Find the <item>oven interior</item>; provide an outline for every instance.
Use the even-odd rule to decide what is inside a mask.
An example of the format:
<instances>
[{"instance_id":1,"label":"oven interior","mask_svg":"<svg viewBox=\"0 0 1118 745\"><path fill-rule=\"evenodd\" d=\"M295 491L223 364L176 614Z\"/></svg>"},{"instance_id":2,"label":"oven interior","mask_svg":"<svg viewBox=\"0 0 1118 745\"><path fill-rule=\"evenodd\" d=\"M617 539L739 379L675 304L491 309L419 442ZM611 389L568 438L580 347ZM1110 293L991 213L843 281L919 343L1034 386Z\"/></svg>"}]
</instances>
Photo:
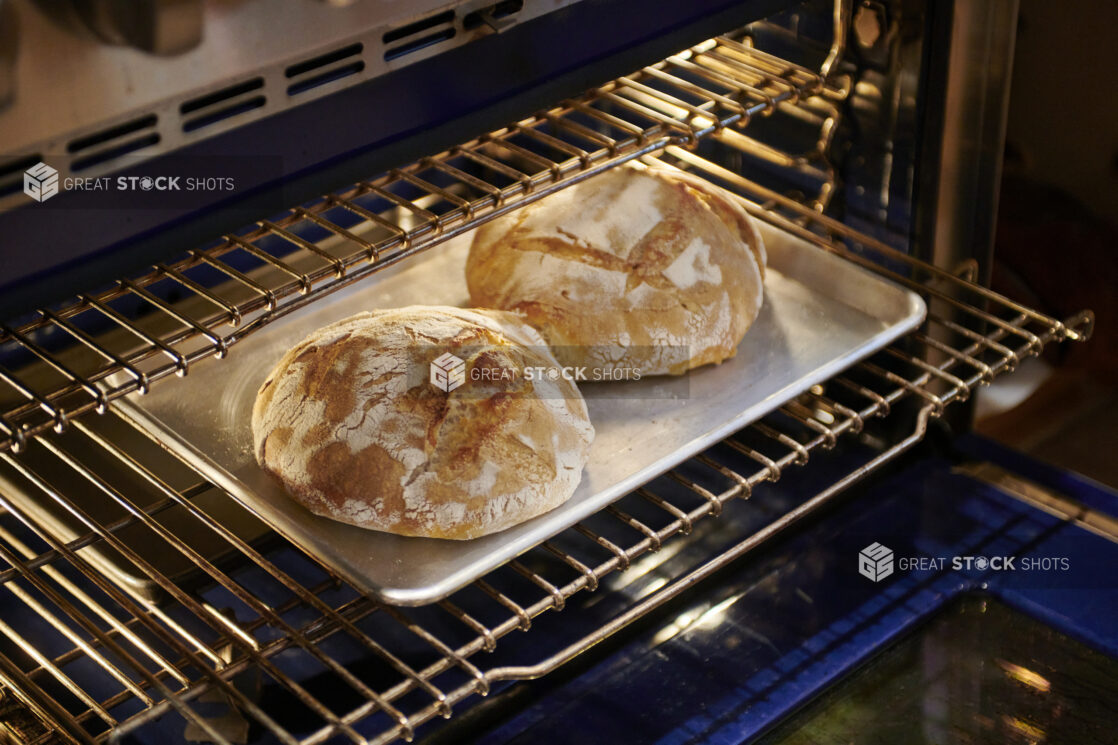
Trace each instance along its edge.
<instances>
[{"instance_id":1,"label":"oven interior","mask_svg":"<svg viewBox=\"0 0 1118 745\"><path fill-rule=\"evenodd\" d=\"M1088 338L1093 317L1050 318L982 286L975 261L936 265L917 228L918 138L874 140L883 106L900 132L915 112L884 97L903 98L912 80L889 84L886 73L907 47L905 20L877 5L838 2L780 14L708 40L516 122L256 221L243 229L6 323L0 338L0 549L4 612L0 624L0 736L15 742L155 742L174 737L219 743L455 741L456 723L486 721L480 697L508 702L528 679L568 686L591 649L608 652L674 614L690 588L708 577L752 576L842 506L849 486L879 483L909 451L943 445L942 417L963 407L973 393L1054 344ZM738 195L752 216L921 295L929 309L923 326L440 602L408 608L382 604L276 533L188 462L123 416L113 403L237 353L237 342L269 324L400 262L423 261L423 252L507 211L630 160L688 170ZM731 595L661 625L669 636L702 627L734 604ZM799 716L807 723L844 705L841 689ZM771 735L774 742L799 742L795 723ZM876 144L874 151L847 146L855 130ZM963 615L987 600L971 600L950 611ZM954 639L934 621L925 635ZM1113 680L1112 659L1099 668Z\"/></svg>"}]
</instances>

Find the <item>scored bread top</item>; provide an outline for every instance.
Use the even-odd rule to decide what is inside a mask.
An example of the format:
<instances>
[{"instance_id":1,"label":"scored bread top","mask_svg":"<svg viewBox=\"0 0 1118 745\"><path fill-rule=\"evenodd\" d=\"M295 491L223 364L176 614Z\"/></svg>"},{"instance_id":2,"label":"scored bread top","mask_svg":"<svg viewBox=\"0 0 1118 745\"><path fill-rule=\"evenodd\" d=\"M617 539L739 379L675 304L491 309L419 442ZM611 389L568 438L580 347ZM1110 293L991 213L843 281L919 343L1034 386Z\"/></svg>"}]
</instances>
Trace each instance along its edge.
<instances>
[{"instance_id":1,"label":"scored bread top","mask_svg":"<svg viewBox=\"0 0 1118 745\"><path fill-rule=\"evenodd\" d=\"M646 171L651 175L688 186L723 222L735 232L742 244L752 252L760 273L763 280L767 261L767 253L762 239L751 217L740 202L723 189L690 172L663 167L651 167Z\"/></svg>"},{"instance_id":2,"label":"scored bread top","mask_svg":"<svg viewBox=\"0 0 1118 745\"><path fill-rule=\"evenodd\" d=\"M680 374L691 368L733 357L742 338L762 306L764 246L747 213L727 194L695 177L676 171L629 166L613 169L479 227L467 261L467 281L473 305L516 311L544 335L563 364L613 367L624 365L639 368L642 374Z\"/></svg>"},{"instance_id":3,"label":"scored bread top","mask_svg":"<svg viewBox=\"0 0 1118 745\"><path fill-rule=\"evenodd\" d=\"M580 480L593 434L584 402L574 385L565 379L470 381L447 393L429 382L429 364L448 352L462 358L468 371L476 366L510 370L556 365L539 334L511 313L417 306L363 313L317 330L289 351L262 385L253 408L252 424L257 461L313 512L347 523L405 535L465 539L493 533L547 511L567 500Z\"/></svg>"}]
</instances>

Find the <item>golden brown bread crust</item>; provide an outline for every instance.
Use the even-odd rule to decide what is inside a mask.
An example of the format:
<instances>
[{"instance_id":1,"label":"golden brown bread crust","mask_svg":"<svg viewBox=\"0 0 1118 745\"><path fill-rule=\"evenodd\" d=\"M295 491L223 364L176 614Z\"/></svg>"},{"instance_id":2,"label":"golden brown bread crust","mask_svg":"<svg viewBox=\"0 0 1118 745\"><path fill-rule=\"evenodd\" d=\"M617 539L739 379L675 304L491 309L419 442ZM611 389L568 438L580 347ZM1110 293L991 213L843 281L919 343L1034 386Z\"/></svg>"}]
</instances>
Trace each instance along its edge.
<instances>
[{"instance_id":1,"label":"golden brown bread crust","mask_svg":"<svg viewBox=\"0 0 1118 745\"><path fill-rule=\"evenodd\" d=\"M752 219L743 207L724 190L708 181L690 172L662 167L653 167L648 169L649 174L688 186L692 192L707 204L723 222L734 231L739 239L753 254L763 280L767 261L766 250L760 235Z\"/></svg>"},{"instance_id":2,"label":"golden brown bread crust","mask_svg":"<svg viewBox=\"0 0 1118 745\"><path fill-rule=\"evenodd\" d=\"M559 506L570 497L579 481L593 434L584 403L573 383L563 380L468 381L448 394L428 382L429 363L446 352L462 357L468 371L477 366L503 370L555 365L538 334L511 313L439 307L414 307L361 314L319 329L290 350L264 382L255 401L252 418L255 452L260 465L284 484L292 496L315 513L355 525L404 535L464 539L494 533Z\"/></svg>"},{"instance_id":3,"label":"golden brown bread crust","mask_svg":"<svg viewBox=\"0 0 1118 745\"><path fill-rule=\"evenodd\" d=\"M674 374L731 357L762 306L764 247L748 215L726 193L690 175L664 169L642 169L634 166L613 169L482 226L476 233L465 268L472 304L517 312L542 333L564 365L639 368L641 375Z\"/></svg>"}]
</instances>

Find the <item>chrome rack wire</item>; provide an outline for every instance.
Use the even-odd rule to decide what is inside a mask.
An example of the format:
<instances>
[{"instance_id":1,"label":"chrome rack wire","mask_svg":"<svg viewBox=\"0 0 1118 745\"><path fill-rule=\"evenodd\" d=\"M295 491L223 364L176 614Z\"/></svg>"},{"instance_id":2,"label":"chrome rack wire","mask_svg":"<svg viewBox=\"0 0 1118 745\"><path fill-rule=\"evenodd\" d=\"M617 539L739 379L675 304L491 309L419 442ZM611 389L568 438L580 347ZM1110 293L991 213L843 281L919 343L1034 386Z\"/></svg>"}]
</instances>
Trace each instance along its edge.
<instances>
[{"instance_id":1,"label":"chrome rack wire","mask_svg":"<svg viewBox=\"0 0 1118 745\"><path fill-rule=\"evenodd\" d=\"M954 275L922 263L821 214L835 183L825 155L843 86L752 49L746 36L716 39L534 118L324 199L183 258L6 330L7 340L40 363L31 373L0 370L0 381L19 395L3 412L9 448L0 457L0 714L21 706L23 742L101 742L130 733L141 736L178 715L197 737L228 744L249 721L259 734L290 744L409 741L421 726L500 681L542 676L757 546L920 440L929 419L1052 342L1086 338L1091 315L1053 320ZM390 608L357 591L319 562L277 536L263 542L245 539L222 509L241 509L192 467L119 417L110 401L228 350L240 337L285 313L497 214L613 165L635 157L696 172L738 194L752 214L923 294L930 309L925 326L439 603L419 608ZM876 419L901 425L863 466L792 504L775 503L765 485L867 431ZM612 619L574 638L523 633L584 596L609 600L620 609ZM813 123L817 131L802 151L781 150L746 136L737 126L764 111ZM687 573L671 577L659 570L670 556L701 544L722 526L732 526L733 540ZM797 197L718 165L753 158L797 173ZM160 590L155 600L107 577L96 555L115 554ZM68 516L64 534L34 507L45 504ZM177 557L191 571L175 574L154 564L154 557ZM69 355L58 339L75 339L88 355ZM199 534L223 549L203 552ZM94 408L107 409L102 417L77 417ZM703 155L688 147L703 137Z\"/></svg>"},{"instance_id":2,"label":"chrome rack wire","mask_svg":"<svg viewBox=\"0 0 1118 745\"><path fill-rule=\"evenodd\" d=\"M0 327L0 450L20 450L32 436L51 428L63 432L73 418L89 411L103 412L111 400L145 390L173 374L184 375L201 359L223 356L240 340L281 316L485 221L621 163L672 144L691 146L712 133L745 127L752 119L825 90L821 75L751 48L741 40L719 37L523 121L293 209L142 273Z\"/></svg>"}]
</instances>

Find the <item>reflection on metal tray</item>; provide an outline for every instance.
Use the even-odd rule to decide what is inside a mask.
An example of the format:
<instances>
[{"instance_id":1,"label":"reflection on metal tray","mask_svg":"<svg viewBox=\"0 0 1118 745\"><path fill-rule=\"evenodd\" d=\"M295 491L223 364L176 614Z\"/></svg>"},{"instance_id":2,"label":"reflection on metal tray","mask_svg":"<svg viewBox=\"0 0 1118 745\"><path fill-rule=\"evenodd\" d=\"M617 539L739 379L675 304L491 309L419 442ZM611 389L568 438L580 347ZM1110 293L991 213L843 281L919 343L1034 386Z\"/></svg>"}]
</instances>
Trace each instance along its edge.
<instances>
[{"instance_id":1,"label":"reflection on metal tray","mask_svg":"<svg viewBox=\"0 0 1118 745\"><path fill-rule=\"evenodd\" d=\"M556 510L498 534L463 542L399 537L358 528L313 515L295 502L256 465L251 446L250 412L257 389L280 356L311 330L364 309L419 304L467 305L464 270L469 236L449 242L413 265L391 271L270 326L236 346L228 360L200 365L184 380L126 400L121 413L165 440L271 526L327 563L355 585L392 604L419 605L439 599L576 522L919 325L926 311L921 298L796 238L761 225L770 257L764 309L731 361L694 371L684 378L649 378L636 382L591 384L610 387L609 392L588 391L588 406L597 434L581 483L571 500Z\"/></svg>"}]
</instances>

